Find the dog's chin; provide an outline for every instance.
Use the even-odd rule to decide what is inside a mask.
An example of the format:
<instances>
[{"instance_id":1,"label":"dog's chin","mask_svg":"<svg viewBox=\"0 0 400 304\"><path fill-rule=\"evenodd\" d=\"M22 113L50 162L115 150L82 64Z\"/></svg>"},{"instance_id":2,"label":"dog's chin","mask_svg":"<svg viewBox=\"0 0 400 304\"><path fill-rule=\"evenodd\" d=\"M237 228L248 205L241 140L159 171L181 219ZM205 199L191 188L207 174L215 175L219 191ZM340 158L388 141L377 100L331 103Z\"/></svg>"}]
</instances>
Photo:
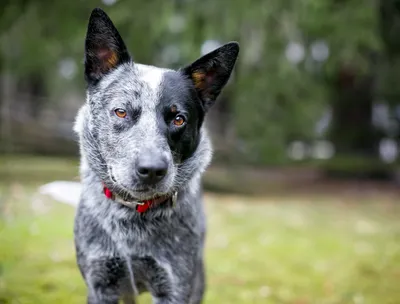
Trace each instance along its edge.
<instances>
[{"instance_id":1,"label":"dog's chin","mask_svg":"<svg viewBox=\"0 0 400 304\"><path fill-rule=\"evenodd\" d=\"M154 199L165 196L169 195L169 192L143 191L133 191L132 194L133 197L137 200L141 201Z\"/></svg>"},{"instance_id":2,"label":"dog's chin","mask_svg":"<svg viewBox=\"0 0 400 304\"><path fill-rule=\"evenodd\" d=\"M154 199L165 196L172 195L173 192L172 189L160 189L147 187L133 188L129 188L125 186L119 184L114 188L119 189L119 190L117 194L121 197L128 201L141 201Z\"/></svg>"},{"instance_id":3,"label":"dog's chin","mask_svg":"<svg viewBox=\"0 0 400 304\"><path fill-rule=\"evenodd\" d=\"M116 190L116 194L126 200L137 201L141 201L153 199L164 196L172 195L173 189L169 188L164 185L157 185L153 187L141 185L137 185L131 187L117 180L110 167L108 173L110 181L113 185L112 188Z\"/></svg>"}]
</instances>

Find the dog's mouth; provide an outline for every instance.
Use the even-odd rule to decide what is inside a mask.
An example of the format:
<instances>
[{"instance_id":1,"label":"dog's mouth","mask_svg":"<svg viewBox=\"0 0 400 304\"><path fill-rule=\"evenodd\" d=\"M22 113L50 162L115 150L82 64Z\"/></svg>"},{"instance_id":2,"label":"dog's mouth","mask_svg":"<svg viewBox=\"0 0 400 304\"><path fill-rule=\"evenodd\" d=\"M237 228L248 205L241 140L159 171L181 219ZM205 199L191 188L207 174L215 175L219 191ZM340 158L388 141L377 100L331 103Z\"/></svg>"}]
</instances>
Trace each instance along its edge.
<instances>
[{"instance_id":1,"label":"dog's mouth","mask_svg":"<svg viewBox=\"0 0 400 304\"><path fill-rule=\"evenodd\" d=\"M116 194L124 200L129 201L135 201L160 200L164 200L173 194L160 192L155 188L147 187L143 187L131 189L131 188L118 181L117 180L112 171L111 165L108 170L110 180L112 181Z\"/></svg>"}]
</instances>

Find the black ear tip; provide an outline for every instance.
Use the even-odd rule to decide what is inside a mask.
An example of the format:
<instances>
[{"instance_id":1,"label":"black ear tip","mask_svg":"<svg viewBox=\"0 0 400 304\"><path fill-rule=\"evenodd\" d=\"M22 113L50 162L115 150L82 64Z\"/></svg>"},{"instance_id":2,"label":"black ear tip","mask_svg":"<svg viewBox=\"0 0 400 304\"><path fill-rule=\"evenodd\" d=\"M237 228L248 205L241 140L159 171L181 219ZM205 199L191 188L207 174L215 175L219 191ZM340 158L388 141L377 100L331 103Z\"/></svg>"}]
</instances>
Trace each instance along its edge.
<instances>
[{"instance_id":1,"label":"black ear tip","mask_svg":"<svg viewBox=\"0 0 400 304\"><path fill-rule=\"evenodd\" d=\"M107 14L106 14L101 8L97 7L93 9L90 16L90 19L97 18L108 18Z\"/></svg>"},{"instance_id":2,"label":"black ear tip","mask_svg":"<svg viewBox=\"0 0 400 304\"><path fill-rule=\"evenodd\" d=\"M229 46L237 48L239 49L240 46L238 42L236 41L230 41L232 42L228 42L227 45L231 45Z\"/></svg>"},{"instance_id":3,"label":"black ear tip","mask_svg":"<svg viewBox=\"0 0 400 304\"><path fill-rule=\"evenodd\" d=\"M240 49L239 43L235 41L232 41L227 43L222 47L227 51L228 51L232 53L238 54Z\"/></svg>"},{"instance_id":4,"label":"black ear tip","mask_svg":"<svg viewBox=\"0 0 400 304\"><path fill-rule=\"evenodd\" d=\"M225 49L223 51L230 54L231 56L236 57L238 56L240 48L239 43L235 41L232 41L227 43L221 48Z\"/></svg>"},{"instance_id":5,"label":"black ear tip","mask_svg":"<svg viewBox=\"0 0 400 304\"><path fill-rule=\"evenodd\" d=\"M104 10L100 9L102 8L97 7L92 10L92 14L105 14Z\"/></svg>"}]
</instances>

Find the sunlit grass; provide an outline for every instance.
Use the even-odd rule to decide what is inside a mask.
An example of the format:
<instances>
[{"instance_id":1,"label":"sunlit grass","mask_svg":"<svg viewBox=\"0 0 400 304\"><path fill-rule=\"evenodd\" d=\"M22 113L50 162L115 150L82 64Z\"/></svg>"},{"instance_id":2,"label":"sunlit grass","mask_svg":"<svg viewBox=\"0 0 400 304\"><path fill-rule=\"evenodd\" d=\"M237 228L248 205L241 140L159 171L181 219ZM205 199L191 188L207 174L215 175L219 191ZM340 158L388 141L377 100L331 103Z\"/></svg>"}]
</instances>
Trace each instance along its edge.
<instances>
[{"instance_id":1,"label":"sunlit grass","mask_svg":"<svg viewBox=\"0 0 400 304\"><path fill-rule=\"evenodd\" d=\"M208 284L205 303L294 303L298 304L317 303L375 303L379 304L400 303L400 207L395 202L383 199L379 201L366 200L362 201L329 197L324 199L266 198L259 199L236 196L206 195L206 205L209 222L206 253L207 279ZM37 195L35 191L40 181L28 183L0 183L0 303L53 303L64 304L85 303L85 287L75 263L72 235L73 218L75 210L71 207ZM149 303L149 296L140 297L139 303Z\"/></svg>"}]
</instances>

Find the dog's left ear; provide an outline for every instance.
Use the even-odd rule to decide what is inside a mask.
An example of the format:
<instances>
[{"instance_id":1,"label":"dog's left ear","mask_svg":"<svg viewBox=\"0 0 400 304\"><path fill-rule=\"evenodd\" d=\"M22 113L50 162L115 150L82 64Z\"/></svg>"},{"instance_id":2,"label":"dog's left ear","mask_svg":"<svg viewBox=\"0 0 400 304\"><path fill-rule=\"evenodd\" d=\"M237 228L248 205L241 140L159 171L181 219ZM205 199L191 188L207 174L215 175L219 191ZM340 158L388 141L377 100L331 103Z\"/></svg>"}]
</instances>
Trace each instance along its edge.
<instances>
[{"instance_id":1,"label":"dog's left ear","mask_svg":"<svg viewBox=\"0 0 400 304\"><path fill-rule=\"evenodd\" d=\"M229 79L239 53L239 44L236 42L230 42L196 60L195 62L182 69L183 73L191 79L197 92L199 97L203 103L205 109L207 110L212 106Z\"/></svg>"},{"instance_id":2,"label":"dog's left ear","mask_svg":"<svg viewBox=\"0 0 400 304\"><path fill-rule=\"evenodd\" d=\"M119 66L120 64L131 61L131 58L125 45L120 35L112 22L105 12L99 8L95 8L92 12L89 20L85 44L85 78L88 84L95 84L106 74Z\"/></svg>"}]
</instances>

